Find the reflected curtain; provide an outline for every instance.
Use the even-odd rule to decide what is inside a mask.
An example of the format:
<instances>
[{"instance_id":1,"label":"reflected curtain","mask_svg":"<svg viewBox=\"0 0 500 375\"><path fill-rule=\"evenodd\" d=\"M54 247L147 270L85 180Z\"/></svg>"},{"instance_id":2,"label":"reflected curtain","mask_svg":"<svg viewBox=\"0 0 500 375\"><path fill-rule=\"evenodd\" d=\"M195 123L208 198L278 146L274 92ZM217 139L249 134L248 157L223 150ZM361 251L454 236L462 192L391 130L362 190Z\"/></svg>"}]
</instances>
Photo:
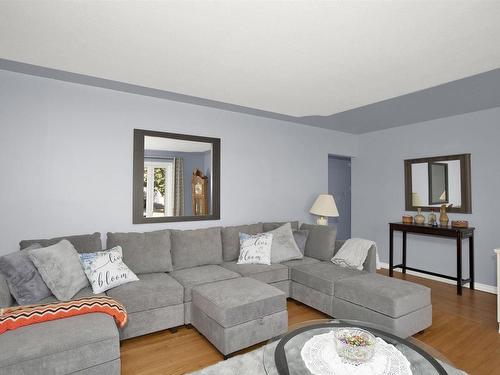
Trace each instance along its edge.
<instances>
[{"instance_id":1,"label":"reflected curtain","mask_svg":"<svg viewBox=\"0 0 500 375\"><path fill-rule=\"evenodd\" d=\"M175 158L174 161L174 216L184 216L184 185L183 158Z\"/></svg>"}]
</instances>

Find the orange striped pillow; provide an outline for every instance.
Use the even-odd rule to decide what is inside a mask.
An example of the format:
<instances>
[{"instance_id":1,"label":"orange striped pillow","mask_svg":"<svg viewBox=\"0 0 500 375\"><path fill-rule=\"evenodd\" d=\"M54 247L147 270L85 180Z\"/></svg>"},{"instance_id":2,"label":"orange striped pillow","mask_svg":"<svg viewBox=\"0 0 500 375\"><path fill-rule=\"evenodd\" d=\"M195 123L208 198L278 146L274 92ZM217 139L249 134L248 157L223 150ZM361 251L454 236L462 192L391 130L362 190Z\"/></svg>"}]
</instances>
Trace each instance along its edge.
<instances>
[{"instance_id":1,"label":"orange striped pillow","mask_svg":"<svg viewBox=\"0 0 500 375\"><path fill-rule=\"evenodd\" d=\"M98 296L94 297L90 297L64 302L46 304L23 306L19 306L2 309L0 309L0 334L4 332L33 324L91 313L104 313L113 317L118 327L121 328L125 326L128 318L127 313L123 305L112 298L105 296Z\"/></svg>"}]
</instances>

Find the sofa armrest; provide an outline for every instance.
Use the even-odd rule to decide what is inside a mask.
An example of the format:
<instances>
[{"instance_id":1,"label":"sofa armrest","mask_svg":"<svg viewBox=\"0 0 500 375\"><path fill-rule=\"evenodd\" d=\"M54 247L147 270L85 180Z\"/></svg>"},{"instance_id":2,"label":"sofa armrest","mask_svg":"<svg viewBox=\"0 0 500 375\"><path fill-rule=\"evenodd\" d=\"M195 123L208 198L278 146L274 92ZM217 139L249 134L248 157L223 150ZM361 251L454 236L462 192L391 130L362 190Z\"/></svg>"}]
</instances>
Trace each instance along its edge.
<instances>
[{"instance_id":1,"label":"sofa armrest","mask_svg":"<svg viewBox=\"0 0 500 375\"><path fill-rule=\"evenodd\" d=\"M363 264L363 269L368 272L375 273L376 271L376 248L375 246L371 246L368 252L367 257L364 263ZM346 241L344 240L336 240L335 243L335 248L334 253L335 255L338 251Z\"/></svg>"}]
</instances>

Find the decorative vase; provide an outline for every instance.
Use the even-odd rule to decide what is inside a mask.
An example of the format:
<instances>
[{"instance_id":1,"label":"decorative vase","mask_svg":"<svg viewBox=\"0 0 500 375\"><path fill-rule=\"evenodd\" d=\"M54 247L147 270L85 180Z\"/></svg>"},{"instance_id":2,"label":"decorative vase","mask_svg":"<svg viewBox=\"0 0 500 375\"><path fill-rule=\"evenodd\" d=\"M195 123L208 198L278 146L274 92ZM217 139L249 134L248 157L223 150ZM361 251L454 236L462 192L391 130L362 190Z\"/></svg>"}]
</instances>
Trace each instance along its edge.
<instances>
[{"instance_id":1,"label":"decorative vase","mask_svg":"<svg viewBox=\"0 0 500 375\"><path fill-rule=\"evenodd\" d=\"M425 217L422 213L422 212L421 208L418 208L418 214L414 217L415 224L424 224L425 222Z\"/></svg>"},{"instance_id":2,"label":"decorative vase","mask_svg":"<svg viewBox=\"0 0 500 375\"><path fill-rule=\"evenodd\" d=\"M439 219L441 227L442 226L448 226L449 220L446 210L446 206L444 203L440 208L440 215Z\"/></svg>"},{"instance_id":3,"label":"decorative vase","mask_svg":"<svg viewBox=\"0 0 500 375\"><path fill-rule=\"evenodd\" d=\"M433 226L435 226L437 222L437 218L433 208L431 208L431 211L429 215L428 216L428 223Z\"/></svg>"}]
</instances>

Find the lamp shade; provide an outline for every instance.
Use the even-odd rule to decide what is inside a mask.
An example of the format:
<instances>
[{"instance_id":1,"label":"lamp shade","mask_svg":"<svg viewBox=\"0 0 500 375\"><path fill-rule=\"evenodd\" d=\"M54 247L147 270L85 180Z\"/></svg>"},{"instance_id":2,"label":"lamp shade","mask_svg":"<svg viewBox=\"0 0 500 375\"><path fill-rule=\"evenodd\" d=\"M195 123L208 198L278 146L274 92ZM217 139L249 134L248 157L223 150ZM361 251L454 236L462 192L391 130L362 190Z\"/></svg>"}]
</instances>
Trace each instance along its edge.
<instances>
[{"instance_id":1,"label":"lamp shade","mask_svg":"<svg viewBox=\"0 0 500 375\"><path fill-rule=\"evenodd\" d=\"M338 217L339 213L333 196L328 194L322 194L318 196L318 197L311 208L309 213L316 215L324 217Z\"/></svg>"}]
</instances>

